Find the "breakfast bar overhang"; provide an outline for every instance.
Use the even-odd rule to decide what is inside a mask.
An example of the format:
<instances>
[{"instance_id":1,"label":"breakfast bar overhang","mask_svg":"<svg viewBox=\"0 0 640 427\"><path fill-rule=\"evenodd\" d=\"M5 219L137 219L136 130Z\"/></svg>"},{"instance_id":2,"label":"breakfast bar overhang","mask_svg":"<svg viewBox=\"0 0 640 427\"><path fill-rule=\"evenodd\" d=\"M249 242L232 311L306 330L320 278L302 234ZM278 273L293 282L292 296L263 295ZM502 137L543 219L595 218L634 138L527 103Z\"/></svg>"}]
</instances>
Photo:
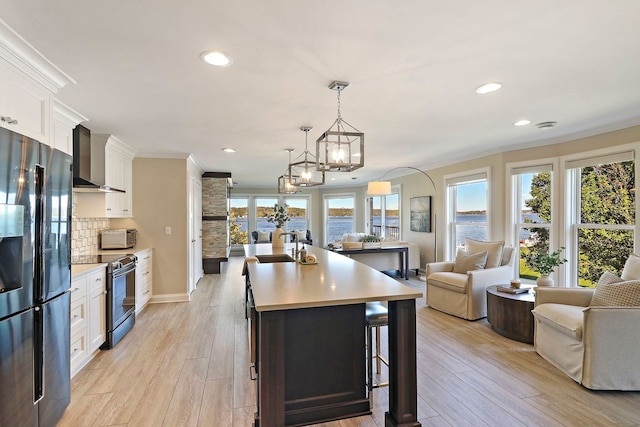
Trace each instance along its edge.
<instances>
[{"instance_id":1,"label":"breakfast bar overhang","mask_svg":"<svg viewBox=\"0 0 640 427\"><path fill-rule=\"evenodd\" d=\"M417 418L416 347L416 323L415 300L423 294L365 265L333 252L310 246L307 251L316 255L317 264L308 265L295 262L247 263L251 297L255 305L257 326L256 331L257 411L255 419L255 427L288 426L304 425L369 414L369 401L366 394L365 303L371 301L387 301L389 310L388 342L389 356L389 408L385 415L385 426L420 426ZM245 255L249 257L287 252L292 247L274 248L269 244L245 245Z\"/></svg>"}]
</instances>

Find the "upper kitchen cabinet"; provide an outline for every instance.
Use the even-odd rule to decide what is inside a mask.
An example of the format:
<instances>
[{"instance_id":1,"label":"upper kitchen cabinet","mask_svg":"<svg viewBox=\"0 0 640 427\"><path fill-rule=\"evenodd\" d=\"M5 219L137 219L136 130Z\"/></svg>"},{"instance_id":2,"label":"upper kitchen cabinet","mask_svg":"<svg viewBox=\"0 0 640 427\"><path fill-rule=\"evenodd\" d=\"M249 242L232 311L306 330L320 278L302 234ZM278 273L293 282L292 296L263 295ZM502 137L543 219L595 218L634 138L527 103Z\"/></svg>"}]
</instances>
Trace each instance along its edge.
<instances>
[{"instance_id":1,"label":"upper kitchen cabinet","mask_svg":"<svg viewBox=\"0 0 640 427\"><path fill-rule=\"evenodd\" d=\"M0 68L0 126L37 140L44 143L49 144L49 129L51 105L51 93L36 83L6 68Z\"/></svg>"},{"instance_id":2,"label":"upper kitchen cabinet","mask_svg":"<svg viewBox=\"0 0 640 427\"><path fill-rule=\"evenodd\" d=\"M73 129L81 122L89 120L55 98L52 101L53 103L53 115L52 144L53 147L70 155L73 155Z\"/></svg>"},{"instance_id":3,"label":"upper kitchen cabinet","mask_svg":"<svg viewBox=\"0 0 640 427\"><path fill-rule=\"evenodd\" d=\"M52 117L52 99L59 89L70 83L76 83L73 79L64 73L49 61L0 19L0 127L6 128L37 140L45 144L53 145L51 134L53 126Z\"/></svg>"},{"instance_id":4,"label":"upper kitchen cabinet","mask_svg":"<svg viewBox=\"0 0 640 427\"><path fill-rule=\"evenodd\" d=\"M132 171L133 159L135 155L135 151L118 139L112 135L106 135L98 134L91 137L93 149L99 149L98 147L104 147L104 181L106 185L117 189L124 190L124 193L120 192L107 193L105 200L105 211L106 217L113 218L125 218L133 216L132 202L133 198Z\"/></svg>"}]
</instances>

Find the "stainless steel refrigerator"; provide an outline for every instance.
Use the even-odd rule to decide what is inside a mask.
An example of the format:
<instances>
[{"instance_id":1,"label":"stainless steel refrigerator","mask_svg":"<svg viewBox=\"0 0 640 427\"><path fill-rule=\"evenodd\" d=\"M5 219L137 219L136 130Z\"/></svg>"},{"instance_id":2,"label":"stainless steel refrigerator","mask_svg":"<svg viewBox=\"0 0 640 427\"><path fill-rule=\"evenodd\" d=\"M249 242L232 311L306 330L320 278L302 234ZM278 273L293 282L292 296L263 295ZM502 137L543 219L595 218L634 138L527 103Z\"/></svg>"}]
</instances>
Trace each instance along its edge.
<instances>
[{"instance_id":1,"label":"stainless steel refrigerator","mask_svg":"<svg viewBox=\"0 0 640 427\"><path fill-rule=\"evenodd\" d=\"M70 252L72 159L69 155L6 129L0 129L0 426L55 426L70 401Z\"/></svg>"}]
</instances>

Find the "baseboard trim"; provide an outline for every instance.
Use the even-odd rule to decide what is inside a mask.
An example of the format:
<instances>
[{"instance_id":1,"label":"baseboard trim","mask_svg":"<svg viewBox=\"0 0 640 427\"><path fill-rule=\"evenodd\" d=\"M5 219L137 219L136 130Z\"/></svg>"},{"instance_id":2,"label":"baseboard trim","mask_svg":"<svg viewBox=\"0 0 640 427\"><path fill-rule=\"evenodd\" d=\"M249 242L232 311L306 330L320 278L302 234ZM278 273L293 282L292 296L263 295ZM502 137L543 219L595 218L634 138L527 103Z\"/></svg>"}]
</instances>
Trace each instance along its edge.
<instances>
[{"instance_id":1,"label":"baseboard trim","mask_svg":"<svg viewBox=\"0 0 640 427\"><path fill-rule=\"evenodd\" d=\"M185 293L180 293L178 294L171 294L155 295L150 299L149 303L166 303L185 302L189 302L190 298L189 294Z\"/></svg>"}]
</instances>

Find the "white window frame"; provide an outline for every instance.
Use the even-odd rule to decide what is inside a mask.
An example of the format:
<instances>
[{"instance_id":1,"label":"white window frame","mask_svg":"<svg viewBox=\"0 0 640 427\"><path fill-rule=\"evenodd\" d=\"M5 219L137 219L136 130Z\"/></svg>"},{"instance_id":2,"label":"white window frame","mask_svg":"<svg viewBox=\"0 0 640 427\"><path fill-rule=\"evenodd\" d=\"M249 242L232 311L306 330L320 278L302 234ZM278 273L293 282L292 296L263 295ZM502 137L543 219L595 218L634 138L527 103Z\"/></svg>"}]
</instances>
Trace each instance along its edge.
<instances>
[{"instance_id":1,"label":"white window frame","mask_svg":"<svg viewBox=\"0 0 640 427\"><path fill-rule=\"evenodd\" d=\"M367 233L373 234L372 231L373 224L372 223L371 213L369 207L370 200L375 197L379 197L381 201L381 237L386 237L386 199L389 195L372 196L368 195L365 199L365 221ZM398 240L402 240L402 211L403 213L402 204L402 198L401 185L393 185L391 188L391 195L396 194L398 198L399 224L399 233Z\"/></svg>"},{"instance_id":2,"label":"white window frame","mask_svg":"<svg viewBox=\"0 0 640 427\"><path fill-rule=\"evenodd\" d=\"M252 230L251 225L252 221L252 217L255 213L255 210L252 216L252 208L251 210L252 201L252 196L247 194L235 194L228 197L231 199L241 199L247 201L247 232L248 244L252 243L252 239L251 234ZM241 245L233 245L232 248L237 248L241 247Z\"/></svg>"},{"instance_id":3,"label":"white window frame","mask_svg":"<svg viewBox=\"0 0 640 427\"><path fill-rule=\"evenodd\" d=\"M634 243L633 252L637 253L640 243L640 225L638 220L640 204L640 197L636 196L636 219L634 225L580 224L581 179L579 171L582 167L618 161L627 153L631 151L635 164L635 187L638 188L640 163L637 157L640 147L640 143L633 143L560 157L565 179L565 202L566 208L564 226L564 244L566 253L565 257L568 261L569 266L564 265L560 267L558 277L562 278L565 287L577 287L579 278L577 266L578 260L578 234L580 229L591 228L629 230L634 231Z\"/></svg>"},{"instance_id":4,"label":"white window frame","mask_svg":"<svg viewBox=\"0 0 640 427\"><path fill-rule=\"evenodd\" d=\"M306 200L307 209L306 216L306 226L305 230L311 230L310 226L312 223L311 197L308 195L283 195L280 200L280 204L284 203L288 199L302 199Z\"/></svg>"},{"instance_id":5,"label":"white window frame","mask_svg":"<svg viewBox=\"0 0 640 427\"><path fill-rule=\"evenodd\" d=\"M531 161L508 163L506 166L506 188L509 199L506 205L507 211L504 217L508 219L508 226L505 231L505 241L516 249L515 272L515 277L519 277L520 273L520 254L519 241L520 229L524 227L531 227L531 225L520 222L521 206L518 205L522 199L520 176L525 173L538 173L547 171L552 172L551 191L550 199L551 201L551 219L550 223L538 225L532 228L549 228L549 243L550 251L556 250L559 246L560 228L561 221L558 220L559 217L558 188L561 188L558 158L544 158Z\"/></svg>"},{"instance_id":6,"label":"white window frame","mask_svg":"<svg viewBox=\"0 0 640 427\"><path fill-rule=\"evenodd\" d=\"M349 198L353 200L353 215L354 229L357 225L357 201L356 194L352 192L348 193L341 193L323 194L323 206L322 210L323 220L323 245L325 246L329 243L328 238L328 201L332 199L344 199ZM356 232L355 228L353 231Z\"/></svg>"},{"instance_id":7,"label":"white window frame","mask_svg":"<svg viewBox=\"0 0 640 427\"><path fill-rule=\"evenodd\" d=\"M455 231L456 221L456 206L454 202L457 200L455 188L459 184L478 182L484 180L486 181L486 227L488 239L490 239L491 233L491 172L491 168L487 167L444 176L445 189L446 222L447 222L445 242L445 250L444 252L446 259L455 259L457 251L455 237Z\"/></svg>"}]
</instances>

